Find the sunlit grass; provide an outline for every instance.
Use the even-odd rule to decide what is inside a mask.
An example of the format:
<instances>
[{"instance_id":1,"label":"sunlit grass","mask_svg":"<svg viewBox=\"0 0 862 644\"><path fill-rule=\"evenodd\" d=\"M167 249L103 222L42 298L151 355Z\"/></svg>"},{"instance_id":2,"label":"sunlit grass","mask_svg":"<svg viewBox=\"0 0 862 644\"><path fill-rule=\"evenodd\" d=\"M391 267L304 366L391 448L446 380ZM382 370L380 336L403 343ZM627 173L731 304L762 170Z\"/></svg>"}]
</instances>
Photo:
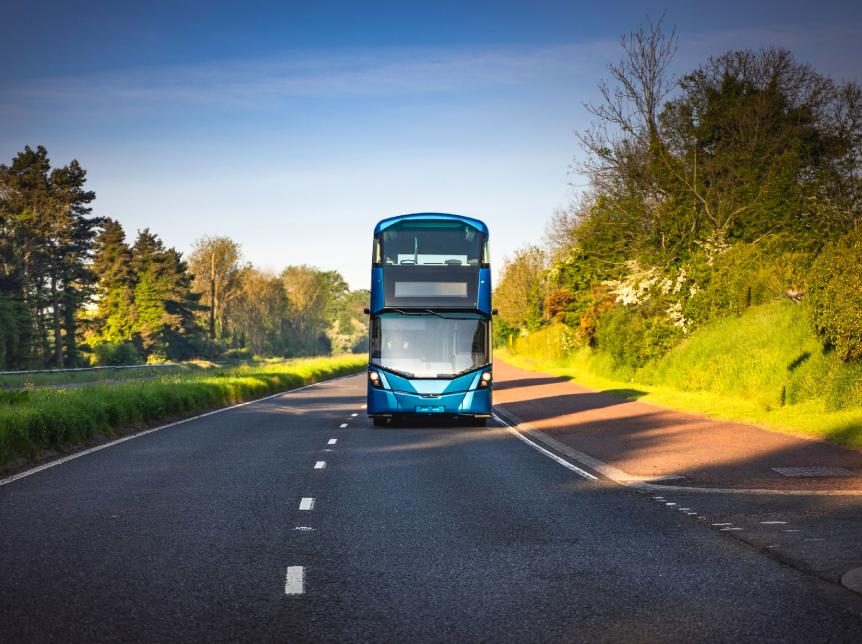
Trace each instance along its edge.
<instances>
[{"instance_id":1,"label":"sunlit grass","mask_svg":"<svg viewBox=\"0 0 862 644\"><path fill-rule=\"evenodd\" d=\"M34 458L44 449L60 450L84 443L98 435L111 435L121 430L153 425L166 420L187 417L203 411L252 399L280 391L360 370L368 362L365 356L348 355L336 357L304 359L194 373L173 374L143 381L136 381L63 389L37 389L27 392L27 397L0 401L0 465L19 458Z\"/></svg>"}]
</instances>

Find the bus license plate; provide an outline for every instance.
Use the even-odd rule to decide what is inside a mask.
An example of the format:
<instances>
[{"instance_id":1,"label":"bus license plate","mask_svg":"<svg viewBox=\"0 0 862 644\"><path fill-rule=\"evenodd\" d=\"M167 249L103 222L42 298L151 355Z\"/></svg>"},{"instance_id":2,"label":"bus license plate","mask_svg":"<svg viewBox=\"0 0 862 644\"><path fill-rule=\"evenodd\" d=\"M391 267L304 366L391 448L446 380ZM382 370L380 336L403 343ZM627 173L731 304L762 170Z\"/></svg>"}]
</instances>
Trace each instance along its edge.
<instances>
[{"instance_id":1,"label":"bus license plate","mask_svg":"<svg viewBox=\"0 0 862 644\"><path fill-rule=\"evenodd\" d=\"M444 413L445 409L445 405L419 405L414 407L417 413Z\"/></svg>"}]
</instances>

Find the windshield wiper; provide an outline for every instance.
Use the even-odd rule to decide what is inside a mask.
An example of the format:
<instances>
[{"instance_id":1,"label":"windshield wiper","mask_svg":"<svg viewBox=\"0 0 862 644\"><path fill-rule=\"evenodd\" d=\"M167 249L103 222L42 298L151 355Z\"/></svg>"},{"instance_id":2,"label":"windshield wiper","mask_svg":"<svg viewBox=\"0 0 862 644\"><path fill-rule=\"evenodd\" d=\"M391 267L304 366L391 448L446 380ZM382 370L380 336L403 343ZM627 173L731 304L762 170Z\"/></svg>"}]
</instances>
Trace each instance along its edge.
<instances>
[{"instance_id":1,"label":"windshield wiper","mask_svg":"<svg viewBox=\"0 0 862 644\"><path fill-rule=\"evenodd\" d=\"M443 315L431 309L421 309L417 311L406 311L402 309L387 307L386 311L392 311L407 316L420 316L424 314L429 314L445 320L472 320L479 319L481 318L467 317L455 317Z\"/></svg>"},{"instance_id":2,"label":"windshield wiper","mask_svg":"<svg viewBox=\"0 0 862 644\"><path fill-rule=\"evenodd\" d=\"M389 311L393 311L406 316L420 316L426 313L439 317L443 319L450 319L443 316L429 309L422 309L418 311L406 311L402 309L394 308L388 308Z\"/></svg>"}]
</instances>

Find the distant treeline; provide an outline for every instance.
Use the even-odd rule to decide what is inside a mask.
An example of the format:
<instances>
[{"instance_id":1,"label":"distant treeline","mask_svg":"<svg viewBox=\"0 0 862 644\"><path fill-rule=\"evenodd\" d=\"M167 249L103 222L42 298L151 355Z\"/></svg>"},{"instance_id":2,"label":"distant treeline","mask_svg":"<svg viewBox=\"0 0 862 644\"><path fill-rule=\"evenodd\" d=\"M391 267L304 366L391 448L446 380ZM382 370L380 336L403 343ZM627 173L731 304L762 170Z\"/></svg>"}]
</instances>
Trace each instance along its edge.
<instances>
[{"instance_id":1,"label":"distant treeline","mask_svg":"<svg viewBox=\"0 0 862 644\"><path fill-rule=\"evenodd\" d=\"M555 214L548 227L547 244L525 247L506 263L494 295L501 318L495 329L497 342L512 344L514 340L553 325L563 353L588 346L608 356L620 373L629 373L653 363L695 329L723 317L740 315L747 307L781 298L804 306L809 322L828 352L845 362L862 360L862 92L856 83L838 83L801 63L788 50L732 51L711 58L681 78L673 79L667 71L676 49L676 34L663 29L659 20L622 39L622 61L609 67L611 79L600 84L601 102L586 106L594 118L592 127L579 135L583 151L576 168L589 178L589 188L566 210Z\"/></svg>"},{"instance_id":2,"label":"distant treeline","mask_svg":"<svg viewBox=\"0 0 862 644\"><path fill-rule=\"evenodd\" d=\"M351 291L340 274L307 266L291 266L274 276L243 261L239 245L226 237L202 237L187 260L148 229L141 230L130 244L119 221L91 215L95 193L85 188L86 172L76 160L61 168L52 168L45 147L25 148L8 164L0 167L0 369L78 366L257 355L280 356L316 355L361 350L367 340L367 322L362 312L368 298L368 291Z\"/></svg>"}]
</instances>

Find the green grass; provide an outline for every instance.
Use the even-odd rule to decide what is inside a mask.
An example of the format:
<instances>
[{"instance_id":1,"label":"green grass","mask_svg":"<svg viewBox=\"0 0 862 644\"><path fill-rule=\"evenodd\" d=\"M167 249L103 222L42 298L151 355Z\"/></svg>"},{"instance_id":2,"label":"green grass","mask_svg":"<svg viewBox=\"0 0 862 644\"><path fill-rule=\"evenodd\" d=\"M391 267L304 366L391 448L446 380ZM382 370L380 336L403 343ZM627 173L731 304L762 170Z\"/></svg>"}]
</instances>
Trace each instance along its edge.
<instances>
[{"instance_id":1,"label":"green grass","mask_svg":"<svg viewBox=\"0 0 862 644\"><path fill-rule=\"evenodd\" d=\"M301 359L218 370L201 374L183 373L146 380L63 389L35 389L22 396L0 397L0 466L22 459L35 459L44 449L63 450L80 445L99 435L114 435L123 430L150 426L169 420L191 416L207 410L234 404L325 379L361 370L367 362L366 356L349 355L329 358Z\"/></svg>"},{"instance_id":2,"label":"green grass","mask_svg":"<svg viewBox=\"0 0 862 644\"><path fill-rule=\"evenodd\" d=\"M825 353L809 328L803 307L790 303L777 302L750 308L742 317L721 320L695 332L662 358L637 370L615 369L608 354L582 348L566 355L534 351L542 344L534 340L527 345L516 342L511 350L498 350L500 357L519 366L546 371L571 378L586 386L597 389L617 389L634 386L645 393L639 400L662 406L700 413L711 417L746 422L776 430L856 448L862 448L862 365L843 363L830 353Z\"/></svg>"},{"instance_id":3,"label":"green grass","mask_svg":"<svg viewBox=\"0 0 862 644\"><path fill-rule=\"evenodd\" d=\"M44 386L71 385L104 381L149 379L166 375L200 371L203 367L195 363L185 363L175 366L157 366L145 367L138 369L113 369L109 368L92 371L68 372L53 372L47 371L39 373L23 374L0 375L0 387L10 388L39 387Z\"/></svg>"}]
</instances>

